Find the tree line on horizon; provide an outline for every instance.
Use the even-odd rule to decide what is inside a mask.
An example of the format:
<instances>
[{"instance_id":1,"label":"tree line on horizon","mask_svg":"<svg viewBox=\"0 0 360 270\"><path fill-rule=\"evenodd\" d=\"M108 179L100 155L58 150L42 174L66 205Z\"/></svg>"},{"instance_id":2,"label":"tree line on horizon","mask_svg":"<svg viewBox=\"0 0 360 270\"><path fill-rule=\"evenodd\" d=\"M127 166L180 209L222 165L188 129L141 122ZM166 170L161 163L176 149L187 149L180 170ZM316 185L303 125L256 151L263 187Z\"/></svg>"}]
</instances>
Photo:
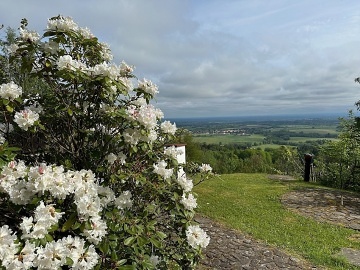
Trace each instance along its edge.
<instances>
[{"instance_id":1,"label":"tree line on horizon","mask_svg":"<svg viewBox=\"0 0 360 270\"><path fill-rule=\"evenodd\" d=\"M304 174L304 153L310 153L314 156L313 169L314 177L319 182L327 186L351 190L356 191L360 191L360 118L356 116L354 112L350 110L347 117L340 118L339 134L336 140L323 140L308 141L304 143L298 143L297 146L283 145L277 148L267 148L263 149L251 143L247 145L241 144L212 144L195 142L193 138L192 132L184 128L177 131L176 143L186 143L186 158L188 162L209 163L217 174L244 173L255 173L282 174L295 176L301 179ZM356 102L357 110L360 110L360 102ZM277 135L285 136L285 132L281 132ZM328 138L335 138L332 134Z\"/></svg>"}]
</instances>

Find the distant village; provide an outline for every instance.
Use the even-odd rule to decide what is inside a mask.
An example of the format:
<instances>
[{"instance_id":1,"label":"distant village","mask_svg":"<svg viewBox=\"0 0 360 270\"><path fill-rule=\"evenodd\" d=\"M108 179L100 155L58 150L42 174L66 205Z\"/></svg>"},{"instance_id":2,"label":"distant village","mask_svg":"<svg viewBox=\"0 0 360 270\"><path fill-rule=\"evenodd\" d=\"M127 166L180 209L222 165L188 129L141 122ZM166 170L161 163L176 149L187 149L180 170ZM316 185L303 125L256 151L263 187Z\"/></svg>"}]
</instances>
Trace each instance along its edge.
<instances>
[{"instance_id":1,"label":"distant village","mask_svg":"<svg viewBox=\"0 0 360 270\"><path fill-rule=\"evenodd\" d=\"M250 136L250 134L248 133L246 133L246 131L242 129L214 129L214 130L207 132L198 132L199 135L200 133L206 135L214 134L227 135L235 135L246 136ZM195 133L197 133L196 131Z\"/></svg>"}]
</instances>

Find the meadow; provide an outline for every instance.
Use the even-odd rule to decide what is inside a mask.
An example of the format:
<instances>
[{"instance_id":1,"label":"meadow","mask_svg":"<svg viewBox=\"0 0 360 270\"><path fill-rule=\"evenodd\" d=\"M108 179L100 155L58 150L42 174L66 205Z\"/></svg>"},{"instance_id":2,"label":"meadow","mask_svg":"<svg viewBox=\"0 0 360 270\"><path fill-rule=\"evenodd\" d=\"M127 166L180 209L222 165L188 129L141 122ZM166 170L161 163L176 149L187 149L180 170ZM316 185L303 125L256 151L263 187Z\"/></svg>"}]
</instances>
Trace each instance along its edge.
<instances>
[{"instance_id":1,"label":"meadow","mask_svg":"<svg viewBox=\"0 0 360 270\"><path fill-rule=\"evenodd\" d=\"M264 149L278 147L282 145L289 145L296 146L301 143L325 140L336 140L339 133L339 121L334 119L332 121L321 119L315 119L311 120L281 121L235 123L228 123L226 122L213 124L198 122L196 126L189 125L186 128L193 132L193 140L198 143L215 144L240 144L250 146L257 146ZM239 130L239 133L229 133L229 130Z\"/></svg>"},{"instance_id":2,"label":"meadow","mask_svg":"<svg viewBox=\"0 0 360 270\"><path fill-rule=\"evenodd\" d=\"M330 269L343 270L360 269L349 264L342 258L335 256L342 247L351 247L360 249L360 241L350 240L355 231L346 228L326 223L321 223L309 218L301 216L285 208L280 201L281 195L292 190L302 187L314 187L314 183L305 183L301 181L285 182L270 180L266 174L230 174L219 176L205 182L195 188L198 198L198 211L203 214L229 227L250 235L257 239L310 261L312 264Z\"/></svg>"}]
</instances>

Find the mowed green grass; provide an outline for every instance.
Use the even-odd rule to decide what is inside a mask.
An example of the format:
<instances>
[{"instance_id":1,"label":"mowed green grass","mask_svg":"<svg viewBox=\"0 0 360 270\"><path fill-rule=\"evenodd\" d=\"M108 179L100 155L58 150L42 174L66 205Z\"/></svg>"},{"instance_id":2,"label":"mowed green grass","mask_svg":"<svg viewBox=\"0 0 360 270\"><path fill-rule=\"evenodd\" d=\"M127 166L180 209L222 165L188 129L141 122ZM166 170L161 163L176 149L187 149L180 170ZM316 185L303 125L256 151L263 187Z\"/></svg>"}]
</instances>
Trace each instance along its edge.
<instances>
[{"instance_id":1,"label":"mowed green grass","mask_svg":"<svg viewBox=\"0 0 360 270\"><path fill-rule=\"evenodd\" d=\"M203 214L228 226L250 235L269 244L282 248L293 254L306 259L317 266L324 266L330 269L360 269L346 263L344 259L335 256L342 247L352 247L360 249L360 242L350 241L350 236L355 234L355 231L326 223L319 223L310 218L306 218L290 211L283 207L280 201L281 195L301 186L314 186L300 182L287 183L271 180L265 174L231 174L216 177L195 187L195 191L198 195L198 211Z\"/></svg>"}]
</instances>

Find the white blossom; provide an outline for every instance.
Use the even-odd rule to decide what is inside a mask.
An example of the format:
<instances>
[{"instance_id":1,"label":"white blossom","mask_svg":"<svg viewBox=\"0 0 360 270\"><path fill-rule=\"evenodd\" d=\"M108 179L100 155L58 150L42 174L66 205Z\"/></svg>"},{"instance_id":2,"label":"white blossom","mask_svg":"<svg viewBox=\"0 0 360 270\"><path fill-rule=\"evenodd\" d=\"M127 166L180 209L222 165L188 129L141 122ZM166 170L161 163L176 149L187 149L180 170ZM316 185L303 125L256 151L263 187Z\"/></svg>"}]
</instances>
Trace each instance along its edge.
<instances>
[{"instance_id":1,"label":"white blossom","mask_svg":"<svg viewBox=\"0 0 360 270\"><path fill-rule=\"evenodd\" d=\"M35 244L31 243L28 241L26 241L25 245L22 249L19 254L15 254L12 256L8 256L2 263L6 268L7 269L17 269L21 270L26 269L30 269L34 266L33 262L37 256L36 251Z\"/></svg>"},{"instance_id":2,"label":"white blossom","mask_svg":"<svg viewBox=\"0 0 360 270\"><path fill-rule=\"evenodd\" d=\"M2 134L0 134L0 145L4 144L6 140Z\"/></svg>"},{"instance_id":3,"label":"white blossom","mask_svg":"<svg viewBox=\"0 0 360 270\"><path fill-rule=\"evenodd\" d=\"M93 228L89 229L85 229L83 233L81 234L84 235L90 243L98 244L107 233L107 227L106 222L102 220L98 215L97 217L93 217L90 219L91 227Z\"/></svg>"},{"instance_id":4,"label":"white blossom","mask_svg":"<svg viewBox=\"0 0 360 270\"><path fill-rule=\"evenodd\" d=\"M141 138L141 134L139 130L131 128L129 128L125 130L123 134L124 140L125 142L130 144L133 145L137 145L139 141Z\"/></svg>"},{"instance_id":5,"label":"white blossom","mask_svg":"<svg viewBox=\"0 0 360 270\"><path fill-rule=\"evenodd\" d=\"M151 264L152 264L155 269L157 269L156 266L160 263L160 259L159 256L155 255L151 255L149 259Z\"/></svg>"},{"instance_id":6,"label":"white blossom","mask_svg":"<svg viewBox=\"0 0 360 270\"><path fill-rule=\"evenodd\" d=\"M166 121L162 122L160 126L161 130L165 133L174 135L177 129L176 126L175 122L174 125L173 123L172 125L170 121Z\"/></svg>"},{"instance_id":7,"label":"white blossom","mask_svg":"<svg viewBox=\"0 0 360 270\"><path fill-rule=\"evenodd\" d=\"M153 96L158 93L159 93L158 88L158 86L151 82L151 81L144 78L143 80L138 82L138 88L142 90L147 93L151 94Z\"/></svg>"},{"instance_id":8,"label":"white blossom","mask_svg":"<svg viewBox=\"0 0 360 270\"><path fill-rule=\"evenodd\" d=\"M119 209L128 209L132 207L133 202L131 198L132 198L132 195L130 191L125 191L117 197L114 202L116 207Z\"/></svg>"},{"instance_id":9,"label":"white blossom","mask_svg":"<svg viewBox=\"0 0 360 270\"><path fill-rule=\"evenodd\" d=\"M111 50L109 44L101 42L100 45L101 45L101 49L100 53L103 58L105 61L109 61L113 60L113 56L111 52Z\"/></svg>"},{"instance_id":10,"label":"white blossom","mask_svg":"<svg viewBox=\"0 0 360 270\"><path fill-rule=\"evenodd\" d=\"M40 36L37 32L33 31L30 31L26 29L21 28L20 31L20 36L23 40L28 41L30 41L35 43L35 42L39 41L40 37Z\"/></svg>"},{"instance_id":11,"label":"white blossom","mask_svg":"<svg viewBox=\"0 0 360 270\"><path fill-rule=\"evenodd\" d=\"M124 165L126 162L126 155L122 152L121 151L118 155L118 160L119 160L121 165Z\"/></svg>"},{"instance_id":12,"label":"white blossom","mask_svg":"<svg viewBox=\"0 0 360 270\"><path fill-rule=\"evenodd\" d=\"M183 194L182 197L183 198L179 201L183 204L185 208L186 209L191 211L197 207L197 203L196 198L192 195L194 194L188 194L188 196L187 198L185 194Z\"/></svg>"},{"instance_id":13,"label":"white blossom","mask_svg":"<svg viewBox=\"0 0 360 270\"><path fill-rule=\"evenodd\" d=\"M0 85L0 97L6 99L13 100L21 96L22 94L22 88L13 82L9 82L11 83L8 83Z\"/></svg>"},{"instance_id":14,"label":"white blossom","mask_svg":"<svg viewBox=\"0 0 360 270\"><path fill-rule=\"evenodd\" d=\"M210 239L207 235L206 232L197 225L191 225L187 228L186 233L186 234L189 245L193 247L193 248L197 248L199 246L203 248L206 248L209 243Z\"/></svg>"},{"instance_id":15,"label":"white blossom","mask_svg":"<svg viewBox=\"0 0 360 270\"><path fill-rule=\"evenodd\" d=\"M89 28L86 27L84 28L79 27L78 32L86 39L90 39L95 37Z\"/></svg>"},{"instance_id":16,"label":"white blossom","mask_svg":"<svg viewBox=\"0 0 360 270\"><path fill-rule=\"evenodd\" d=\"M155 164L153 164L153 168L154 173L155 173L161 176L165 179L166 179L170 178L173 174L173 168L167 169L166 170L167 164L164 160L162 160Z\"/></svg>"},{"instance_id":17,"label":"white blossom","mask_svg":"<svg viewBox=\"0 0 360 270\"><path fill-rule=\"evenodd\" d=\"M37 248L37 255L35 259L34 260L34 266L39 268L37 269L58 269L63 266L66 262L66 260L67 250L63 244L59 241L58 242L52 241L53 242L48 242L45 247L41 247L41 246Z\"/></svg>"},{"instance_id":18,"label":"white blossom","mask_svg":"<svg viewBox=\"0 0 360 270\"><path fill-rule=\"evenodd\" d=\"M27 131L29 127L33 126L35 122L39 119L39 114L29 109L25 109L19 112L16 112L14 118L14 122L16 122L20 128L26 131Z\"/></svg>"},{"instance_id":19,"label":"white blossom","mask_svg":"<svg viewBox=\"0 0 360 270\"><path fill-rule=\"evenodd\" d=\"M185 174L181 174L180 176L179 174L176 180L182 188L183 188L184 192L190 192L193 188L193 182L192 180L187 178Z\"/></svg>"},{"instance_id":20,"label":"white blossom","mask_svg":"<svg viewBox=\"0 0 360 270\"><path fill-rule=\"evenodd\" d=\"M96 251L94 246L92 245L90 245L86 250L85 252L81 254L80 258L76 261L75 260L73 266L72 264L72 269L79 270L88 270L92 269L97 265L99 258L99 256Z\"/></svg>"},{"instance_id":21,"label":"white blossom","mask_svg":"<svg viewBox=\"0 0 360 270\"><path fill-rule=\"evenodd\" d=\"M10 229L8 225L3 225L0 229L0 261L7 261L9 257L11 259L13 255L17 253L17 251L19 244L15 244L15 242L17 238L16 234Z\"/></svg>"},{"instance_id":22,"label":"white blossom","mask_svg":"<svg viewBox=\"0 0 360 270\"><path fill-rule=\"evenodd\" d=\"M18 44L14 43L12 44L7 47L7 51L8 51L10 55L14 55L19 47Z\"/></svg>"},{"instance_id":23,"label":"white blossom","mask_svg":"<svg viewBox=\"0 0 360 270\"><path fill-rule=\"evenodd\" d=\"M108 163L112 165L116 161L118 157L113 153L111 153L107 155L105 159L106 159Z\"/></svg>"},{"instance_id":24,"label":"white blossom","mask_svg":"<svg viewBox=\"0 0 360 270\"><path fill-rule=\"evenodd\" d=\"M63 55L65 56L60 56L57 62L56 63L58 67L59 70L70 70L75 71L76 69L80 69L84 70L85 69L85 65L81 62L75 59L74 59L69 55Z\"/></svg>"},{"instance_id":25,"label":"white blossom","mask_svg":"<svg viewBox=\"0 0 360 270\"><path fill-rule=\"evenodd\" d=\"M200 172L204 173L208 172L212 172L212 167L208 164L203 164L200 166L199 167Z\"/></svg>"},{"instance_id":26,"label":"white blossom","mask_svg":"<svg viewBox=\"0 0 360 270\"><path fill-rule=\"evenodd\" d=\"M166 155L174 159L177 159L177 156L182 153L182 151L177 149L174 145L173 146L167 147L165 148L164 153Z\"/></svg>"},{"instance_id":27,"label":"white blossom","mask_svg":"<svg viewBox=\"0 0 360 270\"><path fill-rule=\"evenodd\" d=\"M100 198L100 205L102 208L106 206L115 200L115 196L114 192L110 187L106 186L98 186L98 195Z\"/></svg>"},{"instance_id":28,"label":"white blossom","mask_svg":"<svg viewBox=\"0 0 360 270\"><path fill-rule=\"evenodd\" d=\"M76 31L78 30L78 26L73 20L71 17L62 17L58 18L50 19L48 20L47 29L52 30L68 31L71 30Z\"/></svg>"},{"instance_id":29,"label":"white blossom","mask_svg":"<svg viewBox=\"0 0 360 270\"><path fill-rule=\"evenodd\" d=\"M133 73L134 68L133 66L129 66L125 61L122 61L120 65L120 72L121 76L127 76L131 75L132 71Z\"/></svg>"}]
</instances>

